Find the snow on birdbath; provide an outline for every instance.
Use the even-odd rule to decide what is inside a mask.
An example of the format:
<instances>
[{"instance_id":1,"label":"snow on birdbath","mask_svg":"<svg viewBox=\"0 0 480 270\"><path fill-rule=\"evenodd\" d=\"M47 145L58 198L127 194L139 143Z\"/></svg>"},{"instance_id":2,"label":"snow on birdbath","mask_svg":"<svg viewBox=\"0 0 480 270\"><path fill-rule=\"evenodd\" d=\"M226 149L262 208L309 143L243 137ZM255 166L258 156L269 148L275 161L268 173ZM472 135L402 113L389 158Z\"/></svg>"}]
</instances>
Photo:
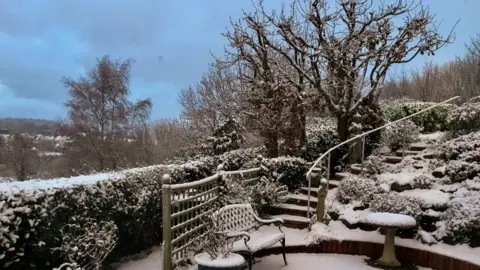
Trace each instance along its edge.
<instances>
[{"instance_id":1,"label":"snow on birdbath","mask_svg":"<svg viewBox=\"0 0 480 270\"><path fill-rule=\"evenodd\" d=\"M416 220L412 217L407 215L388 213L369 213L364 219L365 223L377 226L383 227L385 230L385 240L383 252L382 256L376 261L379 265L391 267L398 267L402 264L397 260L395 252L395 233L396 229L400 228L404 229L409 228L416 226Z\"/></svg>"}]
</instances>

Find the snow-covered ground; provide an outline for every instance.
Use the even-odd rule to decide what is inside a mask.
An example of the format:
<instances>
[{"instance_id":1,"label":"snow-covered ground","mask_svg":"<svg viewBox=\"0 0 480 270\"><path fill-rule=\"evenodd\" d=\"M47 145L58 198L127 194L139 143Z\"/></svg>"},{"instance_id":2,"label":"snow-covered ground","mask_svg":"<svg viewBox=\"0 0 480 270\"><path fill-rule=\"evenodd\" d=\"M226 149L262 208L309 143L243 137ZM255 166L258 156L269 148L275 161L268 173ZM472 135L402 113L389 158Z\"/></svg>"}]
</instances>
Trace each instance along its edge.
<instances>
[{"instance_id":1,"label":"snow-covered ground","mask_svg":"<svg viewBox=\"0 0 480 270\"><path fill-rule=\"evenodd\" d=\"M367 265L365 261L368 257L333 254L287 254L288 265L285 266L281 255L275 255L259 258L257 263L254 267L255 270L261 270L282 269L286 270L301 269L305 270L316 269L321 265L323 269L350 269L361 270L376 269ZM384 243L384 236L377 232L368 232L357 230L350 230L344 226L341 222L331 222L328 231L329 239L345 240L349 239L354 240ZM160 247L155 247L149 255L144 258L136 260L132 260L121 263L116 266L116 270L135 270L139 269L146 270L157 270L162 269L162 251ZM307 230L284 228L287 246L298 246L311 244L314 239L320 232L325 233L325 230L315 224L314 229L310 234ZM416 248L421 244L413 240L398 239L397 237L396 242L403 246L413 246ZM259 232L263 233L279 230L274 226L260 228ZM195 266L179 268L183 270L197 270ZM457 250L461 253L465 251L461 249ZM419 267L423 270L430 269ZM325 234L321 238L326 239Z\"/></svg>"},{"instance_id":2,"label":"snow-covered ground","mask_svg":"<svg viewBox=\"0 0 480 270\"><path fill-rule=\"evenodd\" d=\"M265 257L259 259L259 262L254 267L255 270L270 270L274 269L291 270L295 270L300 269L304 270L323 269L349 269L362 270L379 269L367 265L366 261L368 258L364 256L359 256L335 254L303 254L288 254L287 257L288 265L285 267L283 260L282 255L273 255ZM417 270L426 270L431 268L418 267Z\"/></svg>"}]
</instances>

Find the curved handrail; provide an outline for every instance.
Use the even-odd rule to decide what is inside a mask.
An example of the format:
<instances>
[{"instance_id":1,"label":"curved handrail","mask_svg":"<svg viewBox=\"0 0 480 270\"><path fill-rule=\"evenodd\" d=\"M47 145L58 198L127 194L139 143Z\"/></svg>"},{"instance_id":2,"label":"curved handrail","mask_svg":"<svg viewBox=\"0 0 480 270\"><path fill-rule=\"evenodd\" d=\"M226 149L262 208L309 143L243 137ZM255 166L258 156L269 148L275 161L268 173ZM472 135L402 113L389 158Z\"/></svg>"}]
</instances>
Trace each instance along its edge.
<instances>
[{"instance_id":1,"label":"curved handrail","mask_svg":"<svg viewBox=\"0 0 480 270\"><path fill-rule=\"evenodd\" d=\"M308 182L308 191L307 214L307 218L309 218L310 212L311 186L311 174L318 164L321 161L327 156L328 156L335 150L344 145L363 138L368 135L375 132L383 129L392 125L409 119L413 117L421 114L441 105L445 104L460 98L460 96L456 96L449 99L431 106L413 114L409 115L405 117L386 124L382 126L366 132L351 138L331 148L321 155L314 163L308 171L306 175ZM330 177L327 177L327 191L330 179ZM330 157L329 160L330 163Z\"/></svg>"}]
</instances>

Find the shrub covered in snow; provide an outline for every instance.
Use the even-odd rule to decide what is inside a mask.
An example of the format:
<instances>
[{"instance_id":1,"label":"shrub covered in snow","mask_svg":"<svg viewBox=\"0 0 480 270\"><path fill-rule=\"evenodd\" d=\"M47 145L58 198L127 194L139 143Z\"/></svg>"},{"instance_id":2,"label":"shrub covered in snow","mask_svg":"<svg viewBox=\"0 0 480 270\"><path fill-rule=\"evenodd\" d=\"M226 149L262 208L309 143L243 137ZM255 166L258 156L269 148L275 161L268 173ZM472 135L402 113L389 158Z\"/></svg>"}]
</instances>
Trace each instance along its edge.
<instances>
[{"instance_id":1,"label":"shrub covered in snow","mask_svg":"<svg viewBox=\"0 0 480 270\"><path fill-rule=\"evenodd\" d=\"M448 162L445 168L445 174L449 177L450 181L454 183L456 182L460 182L464 181L468 179L472 179L480 173L480 165L477 163L468 162L461 160L453 160Z\"/></svg>"},{"instance_id":2,"label":"shrub covered in snow","mask_svg":"<svg viewBox=\"0 0 480 270\"><path fill-rule=\"evenodd\" d=\"M419 218L422 211L419 204L413 200L407 197L401 196L397 194L392 192L392 193L375 194L370 204L370 209L374 212L385 212L399 214L403 214L412 216L417 219Z\"/></svg>"},{"instance_id":3,"label":"shrub covered in snow","mask_svg":"<svg viewBox=\"0 0 480 270\"><path fill-rule=\"evenodd\" d=\"M413 178L413 188L423 189L427 189L431 188L434 182L434 179L431 177L425 174L421 174L416 176Z\"/></svg>"},{"instance_id":4,"label":"shrub covered in snow","mask_svg":"<svg viewBox=\"0 0 480 270\"><path fill-rule=\"evenodd\" d=\"M453 108L453 105L441 105L435 108L411 118L414 124L424 133L439 131L445 131L449 129L449 123L447 119L449 114ZM406 99L400 99L386 102L385 101L382 105L387 120L392 121L398 120L407 116L418 112L436 104L432 102L422 102Z\"/></svg>"},{"instance_id":5,"label":"shrub covered in snow","mask_svg":"<svg viewBox=\"0 0 480 270\"><path fill-rule=\"evenodd\" d=\"M21 192L10 194L0 193L0 227L2 227L0 239L0 265L7 269L45 269L60 266L65 260L67 250L72 257L67 259L84 259L84 254L72 255L68 250L76 250L80 251L84 248L103 250L110 244L104 241L105 246L89 246L85 236L101 239L106 238L116 230L118 239L115 248L110 255L116 257L134 253L161 242L162 238L161 231L162 224L161 209L162 200L161 187L161 178L165 171L164 167L159 166L140 169L127 173L119 179L113 180L104 180L92 185L79 185L51 190L39 190L33 194ZM94 228L87 231L74 234L66 234L66 228ZM78 247L72 247L72 241L77 241ZM85 262L78 262L79 266ZM75 235L80 237L70 238Z\"/></svg>"},{"instance_id":6,"label":"shrub covered in snow","mask_svg":"<svg viewBox=\"0 0 480 270\"><path fill-rule=\"evenodd\" d=\"M381 157L371 155L373 156L368 156L364 161L364 168L366 169L366 173L373 175L383 173L385 166L384 159Z\"/></svg>"},{"instance_id":7,"label":"shrub covered in snow","mask_svg":"<svg viewBox=\"0 0 480 270\"><path fill-rule=\"evenodd\" d=\"M216 157L217 162L219 165L221 170L228 171L243 169L247 169L257 167L255 163L256 158L264 153L264 148L249 148L247 149L241 149L230 151Z\"/></svg>"},{"instance_id":8,"label":"shrub covered in snow","mask_svg":"<svg viewBox=\"0 0 480 270\"><path fill-rule=\"evenodd\" d=\"M377 191L377 187L372 179L365 178L353 175L349 175L340 182L340 185L337 191L337 197L341 203L348 203L356 201L360 202L367 203L371 200L373 196Z\"/></svg>"},{"instance_id":9,"label":"shrub covered in snow","mask_svg":"<svg viewBox=\"0 0 480 270\"><path fill-rule=\"evenodd\" d=\"M207 138L207 142L210 147L211 154L215 155L219 155L229 151L235 150L240 148L246 138L241 134L242 128L240 124L236 119L232 118L228 118L218 126L211 136Z\"/></svg>"},{"instance_id":10,"label":"shrub covered in snow","mask_svg":"<svg viewBox=\"0 0 480 270\"><path fill-rule=\"evenodd\" d=\"M470 196L454 198L450 201L449 206L445 214L446 224L446 236L451 239L454 243L467 243L474 247L480 247L480 195L476 193L476 196Z\"/></svg>"},{"instance_id":11,"label":"shrub covered in snow","mask_svg":"<svg viewBox=\"0 0 480 270\"><path fill-rule=\"evenodd\" d=\"M289 190L293 191L305 185L307 180L306 181L307 162L301 158L286 156L288 157L282 157L267 159L262 159L261 162L262 173L270 179L275 179L280 183L287 186Z\"/></svg>"},{"instance_id":12,"label":"shrub covered in snow","mask_svg":"<svg viewBox=\"0 0 480 270\"><path fill-rule=\"evenodd\" d=\"M418 137L420 133L418 127L410 120L406 120L399 123L396 123L384 129L381 139L382 145L389 147L393 151L400 149L403 145L404 139L406 145L407 145L415 141Z\"/></svg>"},{"instance_id":13,"label":"shrub covered in snow","mask_svg":"<svg viewBox=\"0 0 480 270\"><path fill-rule=\"evenodd\" d=\"M307 144L302 151L301 157L308 161L314 161L319 157L325 152L336 145L340 143L340 141L337 133L337 129L336 120L333 118L322 118L318 119L314 119L311 124L307 125L306 136L307 134Z\"/></svg>"},{"instance_id":14,"label":"shrub covered in snow","mask_svg":"<svg viewBox=\"0 0 480 270\"><path fill-rule=\"evenodd\" d=\"M231 204L250 204L261 214L269 213L268 212L271 206L279 203L283 203L287 200L288 190L287 186L280 184L277 180L263 176L256 182L247 185L240 180L231 178L227 174L222 180L220 202L220 206Z\"/></svg>"},{"instance_id":15,"label":"shrub covered in snow","mask_svg":"<svg viewBox=\"0 0 480 270\"><path fill-rule=\"evenodd\" d=\"M461 182L468 179L472 179L476 176L480 175L480 132L477 132L464 135L444 143L438 147L438 156L446 162L445 170L445 174L449 177L452 182Z\"/></svg>"},{"instance_id":16,"label":"shrub covered in snow","mask_svg":"<svg viewBox=\"0 0 480 270\"><path fill-rule=\"evenodd\" d=\"M464 134L472 132L479 131L480 129L480 100L475 100L472 102L468 102L458 107L451 111L451 112L448 116L448 121L453 131L457 134Z\"/></svg>"}]
</instances>

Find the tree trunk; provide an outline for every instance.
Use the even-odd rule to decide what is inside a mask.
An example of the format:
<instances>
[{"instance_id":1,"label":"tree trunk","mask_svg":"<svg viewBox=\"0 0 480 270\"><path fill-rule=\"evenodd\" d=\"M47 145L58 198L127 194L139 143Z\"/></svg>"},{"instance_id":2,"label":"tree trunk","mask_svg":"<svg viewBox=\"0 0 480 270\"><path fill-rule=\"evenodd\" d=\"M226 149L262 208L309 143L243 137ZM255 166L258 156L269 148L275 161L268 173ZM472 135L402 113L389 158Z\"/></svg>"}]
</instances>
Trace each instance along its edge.
<instances>
[{"instance_id":1,"label":"tree trunk","mask_svg":"<svg viewBox=\"0 0 480 270\"><path fill-rule=\"evenodd\" d=\"M335 150L331 153L331 160L330 173L331 177L333 177L335 173L335 167L341 164L343 156L347 153L348 149L348 145ZM349 137L349 132L348 128L349 128L348 118L344 116L340 117L337 117L337 135L338 133L340 143L346 141Z\"/></svg>"},{"instance_id":2,"label":"tree trunk","mask_svg":"<svg viewBox=\"0 0 480 270\"><path fill-rule=\"evenodd\" d=\"M278 139L278 133L274 132L269 132L266 134L268 134L265 139L265 145L267 152L267 156L270 158L278 157L278 150L279 146Z\"/></svg>"},{"instance_id":3,"label":"tree trunk","mask_svg":"<svg viewBox=\"0 0 480 270\"><path fill-rule=\"evenodd\" d=\"M305 109L302 107L301 106L299 114L300 122L299 146L299 150L306 146L307 142L306 129L306 116Z\"/></svg>"}]
</instances>

